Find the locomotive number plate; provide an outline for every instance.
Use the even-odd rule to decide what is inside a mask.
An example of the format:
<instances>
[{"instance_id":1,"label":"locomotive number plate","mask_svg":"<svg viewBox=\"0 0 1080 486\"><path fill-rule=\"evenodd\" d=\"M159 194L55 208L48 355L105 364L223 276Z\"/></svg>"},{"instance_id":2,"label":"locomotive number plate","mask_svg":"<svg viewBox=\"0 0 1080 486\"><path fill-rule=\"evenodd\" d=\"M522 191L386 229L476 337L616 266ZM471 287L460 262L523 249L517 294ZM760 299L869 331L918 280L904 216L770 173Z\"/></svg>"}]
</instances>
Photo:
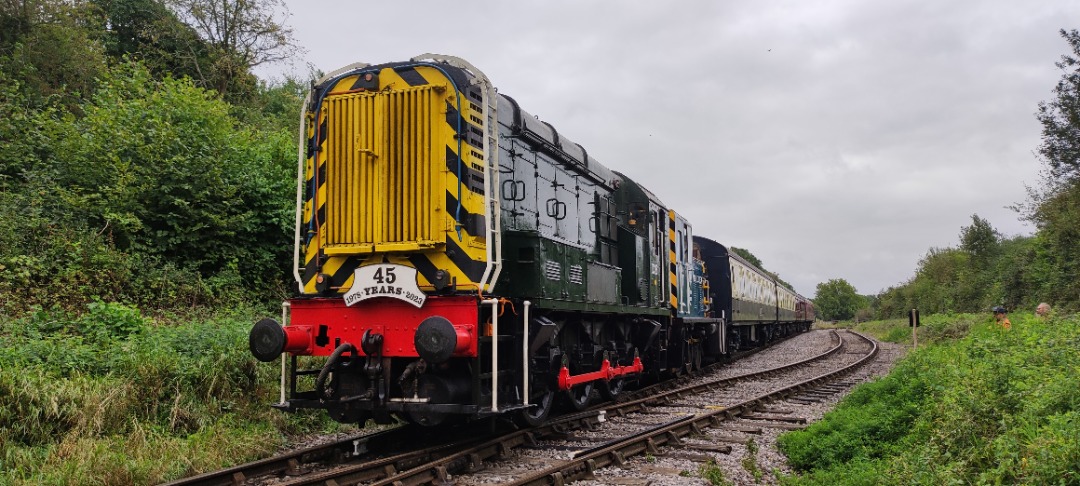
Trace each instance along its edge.
<instances>
[{"instance_id":1,"label":"locomotive number plate","mask_svg":"<svg viewBox=\"0 0 1080 486\"><path fill-rule=\"evenodd\" d=\"M351 306L357 303L371 298L384 297L393 298L407 302L418 308L422 307L426 300L426 295L419 289L416 269L407 266L394 264L374 264L360 267L355 269L353 284L350 290L345 293L344 298L346 306Z\"/></svg>"}]
</instances>

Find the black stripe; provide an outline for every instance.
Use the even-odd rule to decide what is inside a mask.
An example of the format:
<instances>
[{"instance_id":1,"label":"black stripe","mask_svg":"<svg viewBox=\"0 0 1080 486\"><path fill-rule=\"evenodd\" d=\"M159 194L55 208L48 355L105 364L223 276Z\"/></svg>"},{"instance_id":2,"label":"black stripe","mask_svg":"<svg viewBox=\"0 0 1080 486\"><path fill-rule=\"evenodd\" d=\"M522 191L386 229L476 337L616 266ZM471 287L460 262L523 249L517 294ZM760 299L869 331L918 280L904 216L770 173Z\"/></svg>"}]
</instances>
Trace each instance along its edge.
<instances>
[{"instance_id":1,"label":"black stripe","mask_svg":"<svg viewBox=\"0 0 1080 486\"><path fill-rule=\"evenodd\" d=\"M305 285L315 277L318 272L318 269L315 263L316 258L312 258L312 260L306 264L304 268L304 272L302 276L302 281Z\"/></svg>"},{"instance_id":2,"label":"black stripe","mask_svg":"<svg viewBox=\"0 0 1080 486\"><path fill-rule=\"evenodd\" d=\"M425 254L412 253L408 257L409 261L418 272L421 275L430 283L435 283L435 275L438 269Z\"/></svg>"},{"instance_id":3,"label":"black stripe","mask_svg":"<svg viewBox=\"0 0 1080 486\"><path fill-rule=\"evenodd\" d=\"M461 163L462 176L458 182L464 184L471 191L477 194L484 194L484 183L483 173L467 163ZM447 169L450 173L457 174L458 170L458 156L454 151L452 147L446 146L446 165Z\"/></svg>"},{"instance_id":4,"label":"black stripe","mask_svg":"<svg viewBox=\"0 0 1080 486\"><path fill-rule=\"evenodd\" d=\"M378 91L379 87L379 71L366 70L366 71L357 73L355 82L350 86L349 91L365 90L370 91ZM373 75L370 80L365 80L365 76L369 74Z\"/></svg>"},{"instance_id":5,"label":"black stripe","mask_svg":"<svg viewBox=\"0 0 1080 486\"><path fill-rule=\"evenodd\" d=\"M320 204L317 210L317 221L319 226L324 226L327 222L327 211L325 201L320 201ZM321 231L321 227L315 227L314 230L317 233Z\"/></svg>"},{"instance_id":6,"label":"black stripe","mask_svg":"<svg viewBox=\"0 0 1080 486\"><path fill-rule=\"evenodd\" d=\"M446 101L446 122L456 135L460 135L458 132L458 121L460 116L458 111L454 104L449 101ZM464 122L463 120L462 126L464 126Z\"/></svg>"},{"instance_id":7,"label":"black stripe","mask_svg":"<svg viewBox=\"0 0 1080 486\"><path fill-rule=\"evenodd\" d=\"M327 185L328 161L321 163L318 167L318 177L317 179L319 186L315 188L315 192L312 196L313 200L317 195L319 189ZM318 206L314 208L317 213L317 223L321 225L326 223L326 199L321 199L317 201ZM316 227L314 231L319 232L320 228ZM327 194L325 197L329 197Z\"/></svg>"},{"instance_id":8,"label":"black stripe","mask_svg":"<svg viewBox=\"0 0 1080 486\"><path fill-rule=\"evenodd\" d=\"M458 122L460 115L455 105L447 100L446 105L447 112L446 117L447 124L455 133L457 137L467 144L479 149L483 147L482 131L481 128L472 123L469 119L461 118L461 128L465 133L463 134L458 131Z\"/></svg>"},{"instance_id":9,"label":"black stripe","mask_svg":"<svg viewBox=\"0 0 1080 486\"><path fill-rule=\"evenodd\" d=\"M336 287L343 286L349 277L353 275L355 269L364 261L361 257L349 256L341 266L331 277L331 286Z\"/></svg>"},{"instance_id":10,"label":"black stripe","mask_svg":"<svg viewBox=\"0 0 1080 486\"><path fill-rule=\"evenodd\" d=\"M458 199L449 191L446 192L446 208L454 208L450 212L457 222L469 235L480 237L485 237L485 224L486 220L484 215L470 212L462 206L459 219L456 210L458 203Z\"/></svg>"},{"instance_id":11,"label":"black stripe","mask_svg":"<svg viewBox=\"0 0 1080 486\"><path fill-rule=\"evenodd\" d=\"M406 82L411 86L426 85L430 83L413 67L404 67L400 68L395 68L395 72Z\"/></svg>"},{"instance_id":12,"label":"black stripe","mask_svg":"<svg viewBox=\"0 0 1080 486\"><path fill-rule=\"evenodd\" d=\"M456 241L456 237L451 233L447 238L446 254L457 267L473 282L479 282L486 268L486 262L472 260L465 251L463 251Z\"/></svg>"},{"instance_id":13,"label":"black stripe","mask_svg":"<svg viewBox=\"0 0 1080 486\"><path fill-rule=\"evenodd\" d=\"M668 235L670 252L676 254L676 261L677 261L676 241L671 238L671 232L674 232L676 226L674 217L669 216L669 233ZM668 255L669 263L669 282L671 275L677 275L677 263L675 262L670 262L671 254ZM670 283L671 287L670 295L676 299L678 303L678 299L677 278L675 283Z\"/></svg>"}]
</instances>

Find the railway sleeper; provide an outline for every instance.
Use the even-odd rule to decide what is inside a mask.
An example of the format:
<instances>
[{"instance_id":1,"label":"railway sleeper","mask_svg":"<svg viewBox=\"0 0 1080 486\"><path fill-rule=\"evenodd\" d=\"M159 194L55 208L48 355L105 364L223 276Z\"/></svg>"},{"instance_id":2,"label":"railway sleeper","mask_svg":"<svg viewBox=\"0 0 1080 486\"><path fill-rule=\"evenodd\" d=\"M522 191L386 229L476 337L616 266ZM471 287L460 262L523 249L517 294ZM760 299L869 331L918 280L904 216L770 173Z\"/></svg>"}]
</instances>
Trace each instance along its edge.
<instances>
[{"instance_id":1,"label":"railway sleeper","mask_svg":"<svg viewBox=\"0 0 1080 486\"><path fill-rule=\"evenodd\" d=\"M687 444L686 447L692 448L697 450L711 452L716 452L726 454L730 454L733 448L729 445L705 444L695 443L693 444Z\"/></svg>"},{"instance_id":2,"label":"railway sleeper","mask_svg":"<svg viewBox=\"0 0 1080 486\"><path fill-rule=\"evenodd\" d=\"M749 414L744 414L741 418L752 420L762 420L783 422L803 424L807 423L807 419L803 417L793 417L776 414L766 413L751 413Z\"/></svg>"}]
</instances>

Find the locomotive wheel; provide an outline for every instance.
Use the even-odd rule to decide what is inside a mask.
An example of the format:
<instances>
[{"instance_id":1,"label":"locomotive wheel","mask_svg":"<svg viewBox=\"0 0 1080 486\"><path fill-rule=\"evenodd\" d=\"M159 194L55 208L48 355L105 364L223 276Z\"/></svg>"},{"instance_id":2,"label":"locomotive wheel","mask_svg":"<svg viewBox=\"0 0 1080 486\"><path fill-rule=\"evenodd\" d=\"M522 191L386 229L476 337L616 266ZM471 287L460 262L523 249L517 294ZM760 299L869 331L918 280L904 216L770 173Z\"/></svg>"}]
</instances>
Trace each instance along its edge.
<instances>
[{"instance_id":1,"label":"locomotive wheel","mask_svg":"<svg viewBox=\"0 0 1080 486\"><path fill-rule=\"evenodd\" d=\"M520 411L519 418L523 424L529 426L539 426L544 424L549 416L554 406L556 393L552 390L547 390L541 393L530 393L530 403L533 407Z\"/></svg>"},{"instance_id":2,"label":"locomotive wheel","mask_svg":"<svg viewBox=\"0 0 1080 486\"><path fill-rule=\"evenodd\" d=\"M694 373L701 370L703 366L703 351L702 347L700 343L691 345L690 350L690 358L691 360L689 365Z\"/></svg>"},{"instance_id":3,"label":"locomotive wheel","mask_svg":"<svg viewBox=\"0 0 1080 486\"><path fill-rule=\"evenodd\" d=\"M603 398L608 401L615 401L622 392L623 392L626 385L626 380L622 378L617 378L610 380L602 380L598 382L598 390Z\"/></svg>"},{"instance_id":4,"label":"locomotive wheel","mask_svg":"<svg viewBox=\"0 0 1080 486\"><path fill-rule=\"evenodd\" d=\"M565 396L571 409L575 411L581 411L588 407L594 387L594 382L590 382L574 386L565 392Z\"/></svg>"}]
</instances>

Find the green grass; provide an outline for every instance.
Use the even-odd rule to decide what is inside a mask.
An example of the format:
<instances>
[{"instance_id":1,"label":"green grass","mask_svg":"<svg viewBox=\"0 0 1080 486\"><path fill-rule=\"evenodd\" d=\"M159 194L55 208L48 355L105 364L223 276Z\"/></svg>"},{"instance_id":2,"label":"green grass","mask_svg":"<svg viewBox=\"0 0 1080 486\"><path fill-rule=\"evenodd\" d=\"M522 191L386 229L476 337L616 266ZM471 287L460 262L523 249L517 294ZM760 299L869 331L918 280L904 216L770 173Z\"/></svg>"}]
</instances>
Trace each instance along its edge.
<instances>
[{"instance_id":1,"label":"green grass","mask_svg":"<svg viewBox=\"0 0 1080 486\"><path fill-rule=\"evenodd\" d=\"M729 486L733 483L726 478L725 478L722 470L718 464L712 458L709 461L698 466L698 476L707 481L712 485L717 486Z\"/></svg>"},{"instance_id":2,"label":"green grass","mask_svg":"<svg viewBox=\"0 0 1080 486\"><path fill-rule=\"evenodd\" d=\"M0 484L153 484L262 457L284 445L290 435L339 428L319 414L286 415L269 407L278 397L278 367L256 361L247 350L247 333L258 312L250 309L207 316L169 316L152 319L120 304L92 303L83 314L40 310L21 319L0 319L0 402Z\"/></svg>"},{"instance_id":3,"label":"green grass","mask_svg":"<svg viewBox=\"0 0 1080 486\"><path fill-rule=\"evenodd\" d=\"M919 344L930 344L944 340L954 340L967 335L973 326L979 323L990 322L991 315L971 314L938 314L936 315L922 316L920 326L917 330ZM908 318L879 321L872 321L855 324L852 328L857 331L870 335L882 341L905 344L912 344L912 329L908 323Z\"/></svg>"},{"instance_id":4,"label":"green grass","mask_svg":"<svg viewBox=\"0 0 1080 486\"><path fill-rule=\"evenodd\" d=\"M1030 315L1012 315L1013 329L1003 330L982 314L924 318L919 348L899 363L889 376L858 388L822 420L806 429L781 436L779 443L800 475L784 478L784 484L1080 484L1080 377L1080 317L1040 319ZM860 330L880 337L911 342L907 322L886 322L860 324Z\"/></svg>"}]
</instances>

